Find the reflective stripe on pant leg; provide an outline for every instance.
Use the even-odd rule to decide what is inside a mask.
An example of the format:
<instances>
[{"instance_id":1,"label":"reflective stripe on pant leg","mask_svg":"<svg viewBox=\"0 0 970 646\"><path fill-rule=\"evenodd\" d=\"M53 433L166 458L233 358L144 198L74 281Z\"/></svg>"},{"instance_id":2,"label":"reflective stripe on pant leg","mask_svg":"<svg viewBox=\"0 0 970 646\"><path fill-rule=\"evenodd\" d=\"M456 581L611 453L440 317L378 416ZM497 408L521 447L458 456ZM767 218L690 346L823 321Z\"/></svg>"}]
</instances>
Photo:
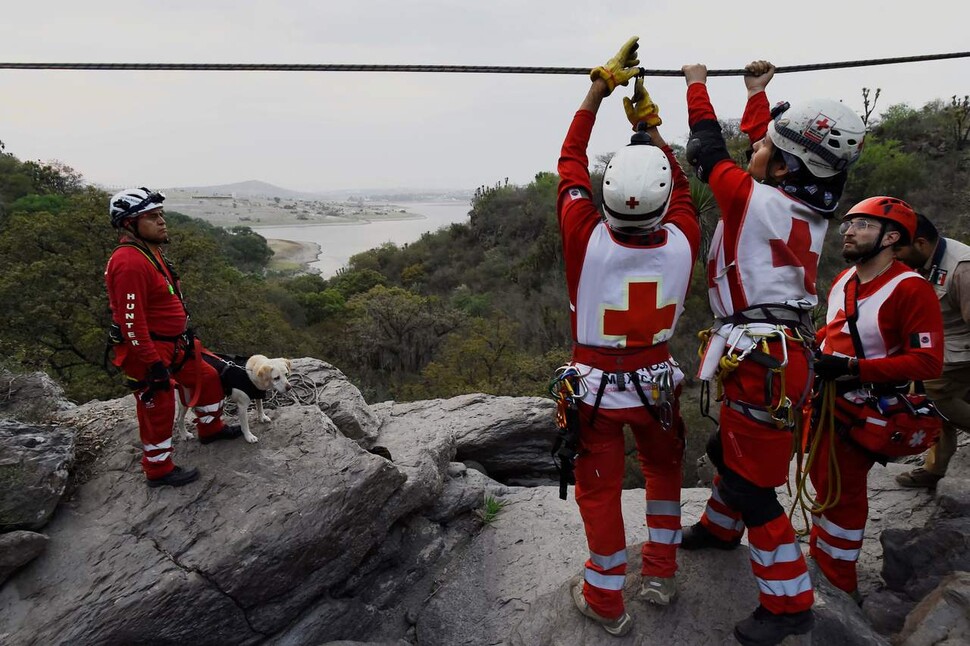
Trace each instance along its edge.
<instances>
[{"instance_id":1,"label":"reflective stripe on pant leg","mask_svg":"<svg viewBox=\"0 0 970 646\"><path fill-rule=\"evenodd\" d=\"M222 406L222 401L214 404L196 406L193 410L196 416L196 423L203 425L211 425L217 418L217 413L220 413Z\"/></svg>"},{"instance_id":2,"label":"reflective stripe on pant leg","mask_svg":"<svg viewBox=\"0 0 970 646\"><path fill-rule=\"evenodd\" d=\"M827 579L836 587L850 594L857 590L857 558L850 558L861 550L868 511L868 498L867 477L874 460L836 437L834 445L834 453L841 480L841 491L838 502L813 519L810 543L810 553ZM818 466L828 464L831 448L829 442L822 442L810 475L816 491L825 492L829 490L827 466Z\"/></svg>"},{"instance_id":3,"label":"reflective stripe on pant leg","mask_svg":"<svg viewBox=\"0 0 970 646\"><path fill-rule=\"evenodd\" d=\"M196 356L185 363L182 368L173 376L179 384L190 389L199 388L197 405L194 409L196 414L196 422L199 438L205 437L220 431L224 425L221 419L222 402L224 395L218 372L213 367L203 360L199 359L204 349L200 343L196 343L195 350Z\"/></svg>"},{"instance_id":4,"label":"reflective stripe on pant leg","mask_svg":"<svg viewBox=\"0 0 970 646\"><path fill-rule=\"evenodd\" d=\"M724 501L719 489L722 478L716 474L712 488L712 493L700 521L705 528L718 539L729 542L737 539L743 535L744 527L740 512L732 508Z\"/></svg>"},{"instance_id":5,"label":"reflective stripe on pant leg","mask_svg":"<svg viewBox=\"0 0 970 646\"><path fill-rule=\"evenodd\" d=\"M677 550L682 538L680 500L682 480L682 462L684 446L681 433L683 424L675 405L670 429L665 429L644 407L639 414L642 422L630 425L637 445L639 463L645 480L646 514L648 538L641 547L641 574L665 578L674 576L677 569Z\"/></svg>"},{"instance_id":6,"label":"reflective stripe on pant leg","mask_svg":"<svg viewBox=\"0 0 970 646\"><path fill-rule=\"evenodd\" d=\"M801 612L811 607L814 601L814 595L805 560L788 517L783 514L762 525L748 528L748 536L752 570L760 589L759 602L769 611L776 614Z\"/></svg>"},{"instance_id":7,"label":"reflective stripe on pant leg","mask_svg":"<svg viewBox=\"0 0 970 646\"><path fill-rule=\"evenodd\" d=\"M146 477L150 479L157 479L165 476L175 468L172 459L172 431L175 409L174 394L170 391L156 391L149 402L142 402L139 391L135 393L136 409L139 427L139 433L143 449L141 464Z\"/></svg>"},{"instance_id":8,"label":"reflective stripe on pant leg","mask_svg":"<svg viewBox=\"0 0 970 646\"><path fill-rule=\"evenodd\" d=\"M580 454L575 463L575 497L583 520L590 556L586 562L584 596L591 609L603 617L617 617L624 613L622 590L626 569L626 541L621 506L622 484L625 464L622 410L600 408L594 428L589 425L591 406L580 404Z\"/></svg>"}]
</instances>

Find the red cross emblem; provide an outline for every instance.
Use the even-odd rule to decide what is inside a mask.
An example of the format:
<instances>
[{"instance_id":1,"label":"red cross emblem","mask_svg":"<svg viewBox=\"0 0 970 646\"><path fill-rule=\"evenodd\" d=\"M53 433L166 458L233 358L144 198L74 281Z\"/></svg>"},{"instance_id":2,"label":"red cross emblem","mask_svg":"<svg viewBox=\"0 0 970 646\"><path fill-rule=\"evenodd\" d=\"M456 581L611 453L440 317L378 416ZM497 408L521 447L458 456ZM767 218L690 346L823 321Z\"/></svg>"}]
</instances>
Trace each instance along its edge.
<instances>
[{"instance_id":1,"label":"red cross emblem","mask_svg":"<svg viewBox=\"0 0 970 646\"><path fill-rule=\"evenodd\" d=\"M639 206L640 202L633 197L631 196L625 203L631 210L637 208L635 207Z\"/></svg>"},{"instance_id":2,"label":"red cross emblem","mask_svg":"<svg viewBox=\"0 0 970 646\"><path fill-rule=\"evenodd\" d=\"M839 308L831 322L826 325L826 331L825 342L827 350L846 356L855 356L856 352L852 341L844 310L843 308Z\"/></svg>"},{"instance_id":3,"label":"red cross emblem","mask_svg":"<svg viewBox=\"0 0 970 646\"><path fill-rule=\"evenodd\" d=\"M772 267L783 267L790 266L804 268L804 287L806 292L811 295L816 295L816 279L819 255L811 250L811 234L808 222L792 217L792 226L787 242L780 239L770 239L769 243L772 254Z\"/></svg>"},{"instance_id":4,"label":"red cross emblem","mask_svg":"<svg viewBox=\"0 0 970 646\"><path fill-rule=\"evenodd\" d=\"M614 309L604 306L603 323L603 333L605 337L619 337L624 340L623 347L643 347L653 345L659 341L659 337L673 328L677 306L676 301L664 304L660 302L661 295L660 284L657 280L648 282L631 282L627 284L627 301L625 309Z\"/></svg>"},{"instance_id":5,"label":"red cross emblem","mask_svg":"<svg viewBox=\"0 0 970 646\"><path fill-rule=\"evenodd\" d=\"M824 130L830 128L828 118L823 115L823 118L815 122L816 128L820 130Z\"/></svg>"}]
</instances>

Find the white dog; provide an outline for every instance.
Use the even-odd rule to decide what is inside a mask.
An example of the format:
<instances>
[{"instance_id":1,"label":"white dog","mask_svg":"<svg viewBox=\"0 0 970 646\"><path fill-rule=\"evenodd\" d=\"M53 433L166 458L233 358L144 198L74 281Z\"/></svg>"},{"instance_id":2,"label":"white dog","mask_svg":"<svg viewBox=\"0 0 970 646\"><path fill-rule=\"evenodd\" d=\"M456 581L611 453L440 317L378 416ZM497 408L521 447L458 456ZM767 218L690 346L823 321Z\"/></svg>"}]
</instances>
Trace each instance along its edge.
<instances>
[{"instance_id":1,"label":"white dog","mask_svg":"<svg viewBox=\"0 0 970 646\"><path fill-rule=\"evenodd\" d=\"M247 415L249 404L255 400L257 420L264 423L271 422L270 417L264 412L262 403L267 391L272 390L282 394L292 389L288 379L291 369L290 359L280 358L269 359L263 355L254 355L248 359L245 369L207 353L203 358L218 371L223 388L230 400L237 404L239 423L245 440L252 444L259 440L250 430ZM194 437L186 428L184 421L187 410L185 402L190 400L188 389L183 389L182 397L178 398L178 409L176 419L176 425L183 441Z\"/></svg>"}]
</instances>

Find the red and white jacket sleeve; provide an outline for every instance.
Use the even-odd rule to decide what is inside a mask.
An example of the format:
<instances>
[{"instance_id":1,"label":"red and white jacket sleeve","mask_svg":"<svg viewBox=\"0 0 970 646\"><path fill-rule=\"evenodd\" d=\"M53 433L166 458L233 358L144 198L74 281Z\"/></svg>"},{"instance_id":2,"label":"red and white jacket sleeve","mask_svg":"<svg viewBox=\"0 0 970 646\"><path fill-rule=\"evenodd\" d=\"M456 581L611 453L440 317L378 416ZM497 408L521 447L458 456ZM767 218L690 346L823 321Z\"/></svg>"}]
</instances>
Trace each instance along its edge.
<instances>
[{"instance_id":1,"label":"red and white jacket sleeve","mask_svg":"<svg viewBox=\"0 0 970 646\"><path fill-rule=\"evenodd\" d=\"M148 304L153 285L158 280L157 271L137 250L123 248L118 250L112 255L105 272L105 278L109 301L114 322L120 326L124 343L124 354L132 353L144 364L149 365L162 360L150 337L148 322Z\"/></svg>"},{"instance_id":2,"label":"red and white jacket sleeve","mask_svg":"<svg viewBox=\"0 0 970 646\"><path fill-rule=\"evenodd\" d=\"M943 362L943 322L937 296L928 282L915 278L901 281L894 291L889 302L880 309L880 327L897 331L901 352L892 356L859 360L859 377L865 383L876 383L906 380L924 380L938 378L942 372ZM882 320L884 311L888 320Z\"/></svg>"}]
</instances>

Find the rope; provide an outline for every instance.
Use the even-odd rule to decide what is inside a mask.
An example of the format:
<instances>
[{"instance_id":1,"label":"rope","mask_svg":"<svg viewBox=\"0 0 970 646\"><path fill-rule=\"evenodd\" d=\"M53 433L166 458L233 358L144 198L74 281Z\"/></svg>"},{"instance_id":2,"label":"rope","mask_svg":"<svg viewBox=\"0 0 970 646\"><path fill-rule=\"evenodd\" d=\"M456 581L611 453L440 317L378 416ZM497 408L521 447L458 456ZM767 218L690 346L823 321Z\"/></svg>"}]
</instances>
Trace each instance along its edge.
<instances>
[{"instance_id":1,"label":"rope","mask_svg":"<svg viewBox=\"0 0 970 646\"><path fill-rule=\"evenodd\" d=\"M321 399L321 385L299 373L292 373L287 377L292 390L280 394L274 389L269 390L263 402L264 409L274 409L295 404L304 405L317 405L324 411L329 407L329 403ZM227 398L224 408L225 414L233 414L237 413L235 402Z\"/></svg>"},{"instance_id":2,"label":"rope","mask_svg":"<svg viewBox=\"0 0 970 646\"><path fill-rule=\"evenodd\" d=\"M805 456L801 433L796 434L794 440L796 444L796 486L788 516L794 521L796 509L801 513L804 529L795 530L798 536L807 536L810 531L809 515L817 515L837 504L841 495L841 475L836 458L835 447L836 436L835 427L835 384L831 382L824 382L822 388L822 396L817 425L811 437L811 444ZM811 468L817 458L820 444L827 440L829 444L827 468L828 474L828 492L818 492L819 499L824 494L824 500L817 501L813 499L808 486Z\"/></svg>"},{"instance_id":3,"label":"rope","mask_svg":"<svg viewBox=\"0 0 970 646\"><path fill-rule=\"evenodd\" d=\"M23 70L83 70L106 71L130 70L149 71L245 71L276 72L371 72L520 74L588 75L591 68L581 67L474 66L470 65L393 65L371 64L249 64L227 63L27 63L0 62L0 69ZM786 66L776 67L774 73L788 73L885 65L950 59L970 57L970 52L951 53ZM640 68L640 76L657 77L683 77L681 70L665 70ZM745 69L708 70L707 76L742 76L746 74Z\"/></svg>"}]
</instances>

